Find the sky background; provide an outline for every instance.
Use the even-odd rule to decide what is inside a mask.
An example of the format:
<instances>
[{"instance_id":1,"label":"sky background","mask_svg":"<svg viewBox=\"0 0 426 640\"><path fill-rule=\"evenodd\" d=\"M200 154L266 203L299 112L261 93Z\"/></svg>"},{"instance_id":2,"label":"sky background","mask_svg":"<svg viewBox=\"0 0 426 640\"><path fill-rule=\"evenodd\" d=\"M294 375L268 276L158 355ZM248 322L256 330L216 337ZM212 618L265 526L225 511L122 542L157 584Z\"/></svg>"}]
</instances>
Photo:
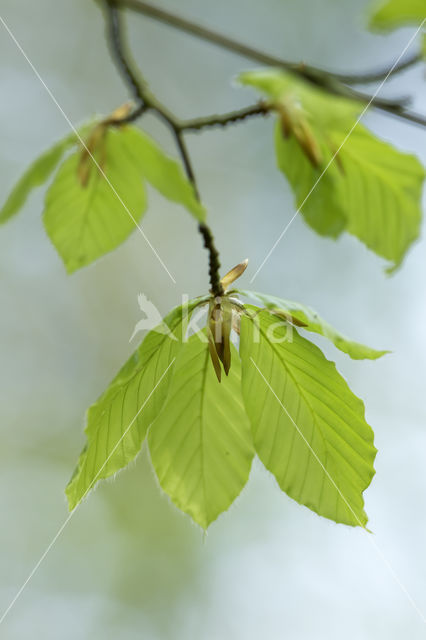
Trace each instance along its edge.
<instances>
[{"instance_id":1,"label":"sky background","mask_svg":"<svg viewBox=\"0 0 426 640\"><path fill-rule=\"evenodd\" d=\"M407 591L425 613L426 406L423 401L426 360L425 240L418 241L395 276L385 276L384 262L349 235L335 241L319 238L298 216L251 287L311 305L345 334L377 348L389 348L393 353L376 362L352 361L318 338L318 342L366 404L366 417L376 433L377 473L364 497L373 535L324 520L281 493L273 477L255 462L248 485L233 506L211 526L206 537L160 493L145 453L114 481L103 482L81 505L3 623L0 636L9 640L92 639L202 640L284 638L337 640L425 638L426 625L403 591ZM177 280L175 286L137 231L122 247L70 277L42 229L43 189L33 194L19 216L0 229L0 516L0 610L4 611L68 515L64 490L84 442L84 414L132 351L129 338L139 317L137 294L142 291L164 312L179 303L183 292L195 296L208 290L206 258L193 218L152 191L143 229ZM290 188L275 166L271 117L187 137L199 184L220 252L224 271L248 256L251 264L241 285L249 289L249 280L295 211ZM231 0L215 3L180 0L179 13L274 54L344 72L369 70L394 61L413 32L405 28L387 37L366 32L367 2L344 0L263 0ZM76 124L97 113L107 114L129 96L110 60L105 40L102 14L95 2L55 0L3 0L0 13L72 122ZM235 86L236 74L258 66L135 14L127 17L133 53L156 95L182 117L194 117L241 107L255 100L254 92ZM2 201L27 164L70 128L3 27L0 24L1 98L0 194ZM378 135L426 161L424 130L372 112L364 121ZM423 109L426 96L423 73L419 68L388 82L382 95L415 94L414 108ZM173 140L162 124L148 115L140 124L173 153ZM161 6L176 10L176 2L162 0Z\"/></svg>"}]
</instances>

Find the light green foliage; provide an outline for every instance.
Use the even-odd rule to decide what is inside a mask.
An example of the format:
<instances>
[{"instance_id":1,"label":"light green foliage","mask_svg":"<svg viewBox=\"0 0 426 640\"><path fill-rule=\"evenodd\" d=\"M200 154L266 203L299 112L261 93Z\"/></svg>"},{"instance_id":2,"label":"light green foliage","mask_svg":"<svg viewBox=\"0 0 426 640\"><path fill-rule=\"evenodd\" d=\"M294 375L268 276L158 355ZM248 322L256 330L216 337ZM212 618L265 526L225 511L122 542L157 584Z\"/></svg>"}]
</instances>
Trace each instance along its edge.
<instances>
[{"instance_id":1,"label":"light green foliage","mask_svg":"<svg viewBox=\"0 0 426 640\"><path fill-rule=\"evenodd\" d=\"M14 187L0 212L0 223L5 222L15 215L22 208L26 201L32 190L46 182L49 178L59 163L67 149L74 145L78 142L78 138L73 132L55 144L39 156L28 168ZM80 129L80 135L84 135L87 131L87 127Z\"/></svg>"},{"instance_id":2,"label":"light green foliage","mask_svg":"<svg viewBox=\"0 0 426 640\"><path fill-rule=\"evenodd\" d=\"M193 187L187 179L180 164L170 157L147 135L138 129L129 127L126 131L126 136L129 142L129 150L132 154L135 165L139 168L144 179L148 182L166 198L183 206L199 221L204 221L206 217L205 209L195 196Z\"/></svg>"},{"instance_id":3,"label":"light green foliage","mask_svg":"<svg viewBox=\"0 0 426 640\"><path fill-rule=\"evenodd\" d=\"M191 337L178 356L173 381L165 408L151 427L148 437L151 459L161 486L179 508L190 515L199 524L205 529L221 513L229 507L247 482L254 453L249 423L243 405L241 393L241 366L235 348L232 358L232 365L228 375L219 384L210 360L206 334L202 332Z\"/></svg>"},{"instance_id":4,"label":"light green foliage","mask_svg":"<svg viewBox=\"0 0 426 640\"><path fill-rule=\"evenodd\" d=\"M46 195L44 217L45 229L61 257L69 274L91 262L120 245L134 230L147 206L146 195L139 170L129 150L130 141L127 130L118 130L110 129L93 154L103 172L88 158L87 162L88 172L87 182L83 182L79 174L83 154L79 149L64 161Z\"/></svg>"},{"instance_id":5,"label":"light green foliage","mask_svg":"<svg viewBox=\"0 0 426 640\"><path fill-rule=\"evenodd\" d=\"M370 27L375 29L388 31L407 24L420 24L426 17L426 6L424 0L388 0L384 2L375 3L370 18Z\"/></svg>"},{"instance_id":6,"label":"light green foliage","mask_svg":"<svg viewBox=\"0 0 426 640\"><path fill-rule=\"evenodd\" d=\"M88 411L86 429L87 443L81 454L76 470L66 490L70 511L78 504L98 480L109 477L127 465L139 452L150 424L161 409L166 397L176 356L182 344L183 333L187 316L200 300L194 300L186 307L177 307L163 320L164 324L160 329L149 332L139 347L123 367L106 390ZM167 331L169 327L173 339Z\"/></svg>"},{"instance_id":7,"label":"light green foliage","mask_svg":"<svg viewBox=\"0 0 426 640\"><path fill-rule=\"evenodd\" d=\"M388 0L375 5L370 17L369 25L371 29L381 31L387 31L395 29L402 26L411 25L419 25L423 23L426 17L426 6L424 0ZM426 57L426 33L423 28L422 49L423 57Z\"/></svg>"},{"instance_id":8,"label":"light green foliage","mask_svg":"<svg viewBox=\"0 0 426 640\"><path fill-rule=\"evenodd\" d=\"M302 337L293 328L291 341L286 339L288 328L266 311L262 311L253 319L243 318L241 325L242 388L245 405L251 422L256 452L264 464L275 476L281 489L298 502L326 517L352 526L365 525L367 521L362 493L369 485L374 474L373 464L376 452L373 442L373 432L365 420L363 403L352 393L332 362L328 361L317 347Z\"/></svg>"},{"instance_id":9,"label":"light green foliage","mask_svg":"<svg viewBox=\"0 0 426 640\"><path fill-rule=\"evenodd\" d=\"M323 235L336 237L344 230L356 236L368 247L391 262L394 268L399 265L412 242L418 237L421 220L421 196L425 172L418 160L413 156L399 151L377 138L360 123L352 130L361 109L360 105L348 100L330 95L280 70L269 70L242 74L241 81L266 93L271 100L279 116L275 131L275 143L278 166L286 176L295 194L296 205L310 226Z\"/></svg>"},{"instance_id":10,"label":"light green foliage","mask_svg":"<svg viewBox=\"0 0 426 640\"><path fill-rule=\"evenodd\" d=\"M370 359L374 360L390 352L383 350L376 350L356 342L348 338L339 332L326 321L320 317L318 313L308 306L295 302L279 298L274 296L251 291L245 291L239 290L238 293L259 302L267 308L279 313L283 311L284 315L288 314L306 326L301 327L308 331L317 333L329 339L338 349L347 354L353 359Z\"/></svg>"},{"instance_id":11,"label":"light green foliage","mask_svg":"<svg viewBox=\"0 0 426 640\"><path fill-rule=\"evenodd\" d=\"M178 339L173 340L161 330L150 332L98 401L89 409L86 428L87 442L67 490L70 509L74 508L99 479L109 477L127 465L138 454L147 432L150 456L161 486L176 505L204 529L231 505L246 484L255 450L288 495L325 517L347 524L364 526L367 520L363 508L363 493L374 473L373 433L365 421L363 403L352 394L345 382L317 347L300 336L285 314L307 324L306 329L326 335L341 349L356 358L378 357L379 353L345 339L307 307L261 294L249 294L268 305L269 310L245 304L241 317L240 352L231 344L230 371L218 381L210 355L206 328L186 339L186 321L196 307L209 301L207 297L189 301L184 318L180 307L171 312L164 322Z\"/></svg>"},{"instance_id":12,"label":"light green foliage","mask_svg":"<svg viewBox=\"0 0 426 640\"><path fill-rule=\"evenodd\" d=\"M166 198L185 207L198 220L204 220L206 215L204 207L198 202L192 186L187 179L180 164L168 156L151 138L135 127L108 128L106 124L101 122L95 127L86 126L80 133L84 138L90 154L81 146L61 165L46 195L44 217L46 231L64 262L66 268L69 273L92 262L121 244L137 227L147 207L147 202L144 181L149 182ZM72 134L54 146L35 161L14 188L0 213L0 222L8 220L22 207L31 189L47 181L67 150L78 143L78 138Z\"/></svg>"}]
</instances>

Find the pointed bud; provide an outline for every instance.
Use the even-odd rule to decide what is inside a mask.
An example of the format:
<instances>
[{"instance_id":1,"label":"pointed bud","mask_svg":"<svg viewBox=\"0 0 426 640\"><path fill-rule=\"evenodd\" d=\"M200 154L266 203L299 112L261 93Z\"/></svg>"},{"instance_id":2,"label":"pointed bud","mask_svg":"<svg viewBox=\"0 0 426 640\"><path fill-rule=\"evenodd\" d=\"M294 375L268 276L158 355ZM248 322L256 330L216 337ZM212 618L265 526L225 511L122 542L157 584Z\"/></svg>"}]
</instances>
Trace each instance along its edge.
<instances>
[{"instance_id":1,"label":"pointed bud","mask_svg":"<svg viewBox=\"0 0 426 640\"><path fill-rule=\"evenodd\" d=\"M214 341L211 332L210 328L207 328L208 343L210 356L218 381L221 382L221 368Z\"/></svg>"},{"instance_id":2,"label":"pointed bud","mask_svg":"<svg viewBox=\"0 0 426 640\"><path fill-rule=\"evenodd\" d=\"M222 286L225 292L232 283L242 275L247 267L248 263L248 259L245 260L233 267L229 272L225 274L221 280Z\"/></svg>"},{"instance_id":3,"label":"pointed bud","mask_svg":"<svg viewBox=\"0 0 426 640\"><path fill-rule=\"evenodd\" d=\"M93 157L100 149L103 157L97 161L101 167L104 162L104 142L107 129L104 123L100 123L93 128L87 140L85 147L82 149L77 170L77 176L80 183L83 188L86 187L89 181L91 172L94 166Z\"/></svg>"},{"instance_id":4,"label":"pointed bud","mask_svg":"<svg viewBox=\"0 0 426 640\"><path fill-rule=\"evenodd\" d=\"M103 122L108 125L111 124L120 124L120 122L128 117L131 112L133 108L133 102L128 101L114 110Z\"/></svg>"}]
</instances>

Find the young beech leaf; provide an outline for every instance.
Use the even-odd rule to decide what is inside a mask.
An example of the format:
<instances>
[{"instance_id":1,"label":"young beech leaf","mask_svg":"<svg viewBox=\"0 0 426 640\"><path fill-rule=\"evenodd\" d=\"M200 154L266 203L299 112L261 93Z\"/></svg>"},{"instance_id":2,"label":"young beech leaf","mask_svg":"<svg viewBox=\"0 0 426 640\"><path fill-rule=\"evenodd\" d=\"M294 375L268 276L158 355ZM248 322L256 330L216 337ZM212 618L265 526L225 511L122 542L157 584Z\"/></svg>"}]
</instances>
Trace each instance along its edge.
<instances>
[{"instance_id":1,"label":"young beech leaf","mask_svg":"<svg viewBox=\"0 0 426 640\"><path fill-rule=\"evenodd\" d=\"M332 362L328 361L319 349L292 329L292 340L288 339L287 327L267 311L262 310L253 318L241 317L240 353L242 361L242 388L245 407L251 422L256 452L266 468L274 474L281 489L298 502L308 507L320 515L345 524L365 526L368 519L364 511L363 491L368 487L374 474L373 464L376 452L373 442L373 432L364 419L364 404L352 393Z\"/></svg>"},{"instance_id":2,"label":"young beech leaf","mask_svg":"<svg viewBox=\"0 0 426 640\"><path fill-rule=\"evenodd\" d=\"M88 411L86 429L87 443L81 454L77 467L66 490L70 511L74 508L100 479L109 477L127 465L139 453L149 425L161 410L166 397L176 357L181 346L186 319L198 303L199 299L190 301L187 306L174 308L163 321L160 331L154 330L149 332L139 347L119 372L106 390ZM169 326L170 334L164 329Z\"/></svg>"},{"instance_id":3,"label":"young beech leaf","mask_svg":"<svg viewBox=\"0 0 426 640\"><path fill-rule=\"evenodd\" d=\"M412 24L421 24L426 16L426 8L424 0L383 0L378 3L373 3L373 11L370 16L370 21L369 25L371 29L385 31L392 30L399 27Z\"/></svg>"},{"instance_id":4,"label":"young beech leaf","mask_svg":"<svg viewBox=\"0 0 426 640\"><path fill-rule=\"evenodd\" d=\"M47 233L62 258L69 273L91 262L120 245L134 230L146 208L146 197L139 170L128 150L128 130L111 129L107 131L102 143L94 151L94 156L105 174L107 179L93 162L85 184L80 180L79 169L83 152L77 151L64 161L46 195L44 217L44 222Z\"/></svg>"},{"instance_id":5,"label":"young beech leaf","mask_svg":"<svg viewBox=\"0 0 426 640\"><path fill-rule=\"evenodd\" d=\"M147 181L166 198L183 206L199 221L204 221L206 217L206 210L197 199L193 187L186 177L180 163L171 158L146 134L138 129L131 127L126 130L129 151L132 155L133 161L139 168L143 177Z\"/></svg>"},{"instance_id":6,"label":"young beech leaf","mask_svg":"<svg viewBox=\"0 0 426 640\"><path fill-rule=\"evenodd\" d=\"M100 168L96 166L91 157L85 150L76 152L63 163L46 195L44 218L46 231L62 258L69 273L92 262L121 244L136 228L147 206L146 194L143 179L149 181L166 197L185 206L197 219L202 220L205 216L204 208L196 199L192 186L185 177L179 164L165 155L162 151L150 138L134 127L107 128L100 123L92 132L88 139L90 151Z\"/></svg>"},{"instance_id":7,"label":"young beech leaf","mask_svg":"<svg viewBox=\"0 0 426 640\"><path fill-rule=\"evenodd\" d=\"M329 323L322 319L316 311L309 307L296 302L282 299L274 296L256 292L238 290L239 294L261 303L268 309L275 311L283 311L285 320L292 322L297 326L297 322L301 323L300 327L308 331L317 333L329 339L338 349L347 354L353 359L370 359L374 360L390 352L383 350L377 350L353 341L348 338L336 330Z\"/></svg>"},{"instance_id":8,"label":"young beech leaf","mask_svg":"<svg viewBox=\"0 0 426 640\"><path fill-rule=\"evenodd\" d=\"M413 155L402 153L376 137L360 124L351 130L361 109L360 105L350 100L331 95L280 70L268 70L242 74L241 81L269 95L279 116L275 131L275 143L278 167L286 176L295 194L296 205L310 226L320 234L335 237L345 230L354 235L375 252L398 266L411 243L418 237L421 218L421 195L425 172L418 160ZM309 126L311 142L297 133L300 120ZM314 162L306 147L310 144L320 152L321 162ZM287 130L283 131L282 113L284 109L293 127L287 123Z\"/></svg>"},{"instance_id":9,"label":"young beech leaf","mask_svg":"<svg viewBox=\"0 0 426 640\"><path fill-rule=\"evenodd\" d=\"M204 529L231 505L247 482L254 453L249 423L245 412L241 395L241 367L237 352L233 346L232 363L228 377L224 376L219 384L210 359L206 331L194 335L183 346L177 358L173 378L165 407L151 427L148 434L148 442L152 462L161 486L178 508L187 513Z\"/></svg>"},{"instance_id":10,"label":"young beech leaf","mask_svg":"<svg viewBox=\"0 0 426 640\"><path fill-rule=\"evenodd\" d=\"M72 132L43 153L30 165L15 185L0 212L0 223L5 222L15 215L22 207L25 203L31 191L47 181L61 160L65 152L79 141L78 137ZM89 125L84 125L79 131L80 136L86 135Z\"/></svg>"}]
</instances>

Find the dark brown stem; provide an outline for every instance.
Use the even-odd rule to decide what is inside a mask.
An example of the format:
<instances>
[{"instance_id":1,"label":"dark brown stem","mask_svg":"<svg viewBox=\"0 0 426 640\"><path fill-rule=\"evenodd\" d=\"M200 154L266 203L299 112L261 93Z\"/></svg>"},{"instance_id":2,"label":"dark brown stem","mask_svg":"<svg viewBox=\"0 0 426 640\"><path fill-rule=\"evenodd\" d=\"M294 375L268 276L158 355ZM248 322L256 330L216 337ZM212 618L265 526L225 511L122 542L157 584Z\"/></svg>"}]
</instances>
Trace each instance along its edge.
<instances>
[{"instance_id":1,"label":"dark brown stem","mask_svg":"<svg viewBox=\"0 0 426 640\"><path fill-rule=\"evenodd\" d=\"M270 107L267 103L261 102L255 105L238 110L223 114L209 116L202 118L198 118L181 122L181 131L193 132L205 129L218 126L223 127L246 119L255 116L266 116L270 111Z\"/></svg>"},{"instance_id":2,"label":"dark brown stem","mask_svg":"<svg viewBox=\"0 0 426 640\"><path fill-rule=\"evenodd\" d=\"M264 52L205 27L160 8L142 0L114 0L115 3L163 23L246 58L268 66L278 67L291 72L335 95L348 96L349 84L359 84L372 82L385 79L391 73L393 75L404 70L420 61L421 57L418 53L402 61L392 69L392 66L369 73L352 75L335 73L301 63L295 63ZM409 111L399 106L383 105L379 99L360 92L354 92L353 99L367 105L371 100L371 106L411 123L426 126L426 117ZM205 117L203 127L211 126Z\"/></svg>"},{"instance_id":3,"label":"dark brown stem","mask_svg":"<svg viewBox=\"0 0 426 640\"><path fill-rule=\"evenodd\" d=\"M109 45L111 53L115 61L117 66L127 85L129 85L132 94L137 104L137 109L139 116L146 107L142 89L143 82L130 59L130 55L121 39L121 31L120 18L116 3L112 0L106 0L105 4L106 12L108 18L107 25L108 29L107 34L107 41Z\"/></svg>"},{"instance_id":4,"label":"dark brown stem","mask_svg":"<svg viewBox=\"0 0 426 640\"><path fill-rule=\"evenodd\" d=\"M198 228L204 240L204 247L209 251L209 276L212 294L216 297L222 296L224 292L220 279L219 273L220 267L219 254L215 246L213 236L209 227L205 223L200 223Z\"/></svg>"},{"instance_id":5,"label":"dark brown stem","mask_svg":"<svg viewBox=\"0 0 426 640\"><path fill-rule=\"evenodd\" d=\"M391 71L392 75L402 72L411 67L414 66L422 61L422 56L420 52L415 52L415 53L404 58L392 69L392 65L383 67L374 71L357 74L347 74L333 73L334 77L341 82L347 84L368 84L385 80Z\"/></svg>"},{"instance_id":6,"label":"dark brown stem","mask_svg":"<svg viewBox=\"0 0 426 640\"><path fill-rule=\"evenodd\" d=\"M189 154L183 137L184 125L165 106L161 104L149 90L132 63L126 47L121 24L120 13L116 0L105 0L105 7L108 25L108 41L110 45L112 56L125 81L129 86L137 105L131 114L121 121L121 123L133 121L148 109L156 114L168 125L172 132L188 179L193 186L196 197L200 200L195 174L191 163ZM203 238L205 247L209 253L209 274L211 290L215 296L221 296L223 292L219 273L220 265L218 252L215 246L212 232L206 223L199 223L198 228Z\"/></svg>"}]
</instances>

